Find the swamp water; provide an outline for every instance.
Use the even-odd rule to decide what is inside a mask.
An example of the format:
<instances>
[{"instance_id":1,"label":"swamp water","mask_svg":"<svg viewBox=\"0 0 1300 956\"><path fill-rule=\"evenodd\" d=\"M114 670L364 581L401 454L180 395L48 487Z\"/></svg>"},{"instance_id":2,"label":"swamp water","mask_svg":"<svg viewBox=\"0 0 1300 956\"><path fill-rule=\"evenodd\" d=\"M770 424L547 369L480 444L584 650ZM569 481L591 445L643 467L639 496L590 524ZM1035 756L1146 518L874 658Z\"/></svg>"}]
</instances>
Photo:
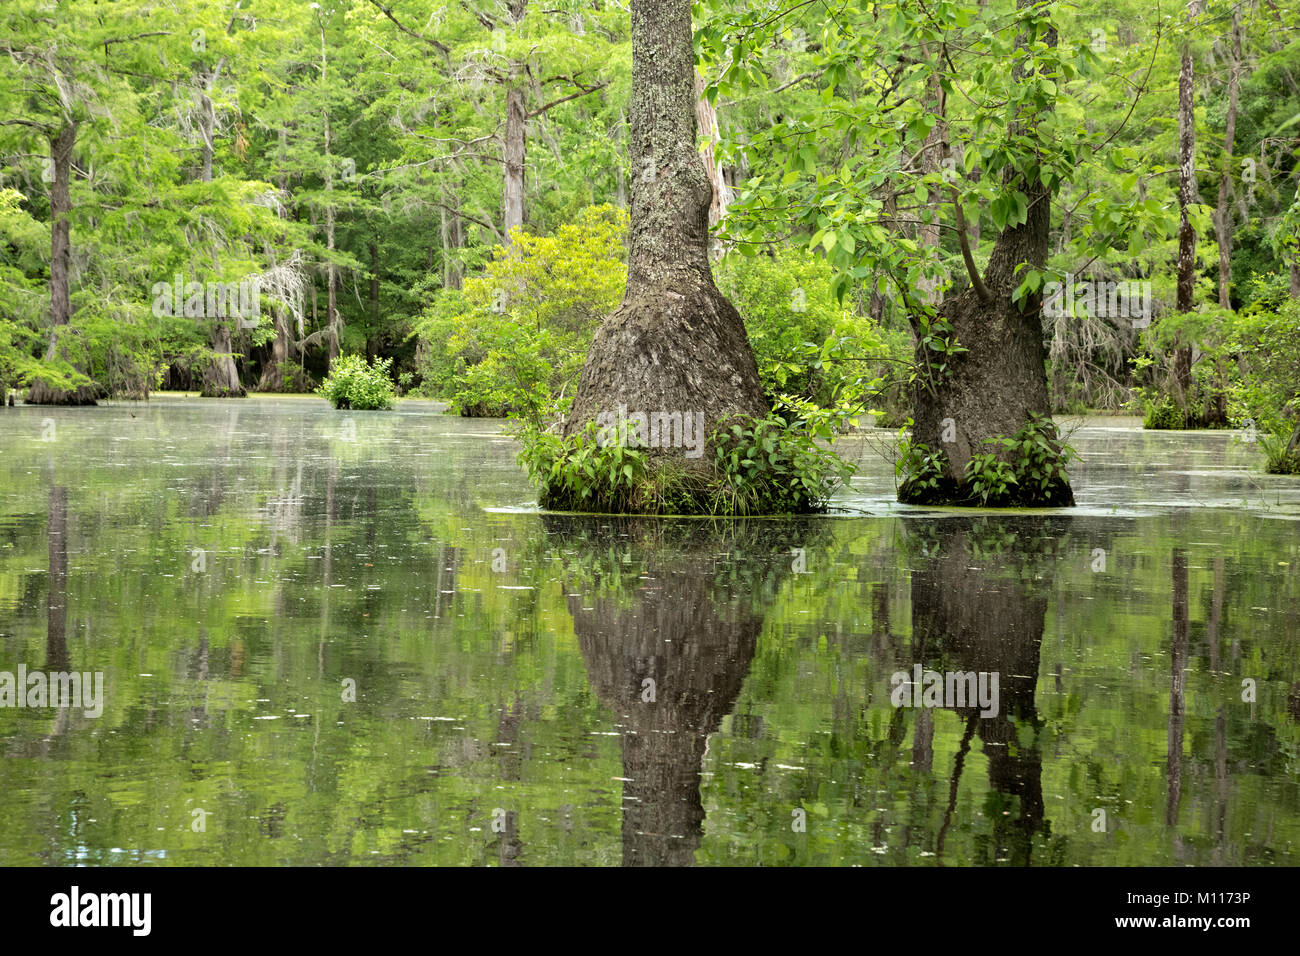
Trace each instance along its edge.
<instances>
[{"instance_id":1,"label":"swamp water","mask_svg":"<svg viewBox=\"0 0 1300 956\"><path fill-rule=\"evenodd\" d=\"M499 422L463 420L410 401L390 413L338 413L316 399L219 401L167 397L86 409L0 408L0 864L431 864L1294 865L1300 861L1300 481L1261 474L1262 455L1238 433L1146 433L1134 419L1063 420L1082 459L1071 471L1079 507L1045 512L934 510L897 505L885 431L845 440L840 449L860 470L826 517L732 521L541 515ZM998 675L996 714L947 693L898 700L898 684L929 673ZM100 708L52 705L59 674L103 675ZM3 689L22 669L49 683L45 706L20 706Z\"/></svg>"}]
</instances>

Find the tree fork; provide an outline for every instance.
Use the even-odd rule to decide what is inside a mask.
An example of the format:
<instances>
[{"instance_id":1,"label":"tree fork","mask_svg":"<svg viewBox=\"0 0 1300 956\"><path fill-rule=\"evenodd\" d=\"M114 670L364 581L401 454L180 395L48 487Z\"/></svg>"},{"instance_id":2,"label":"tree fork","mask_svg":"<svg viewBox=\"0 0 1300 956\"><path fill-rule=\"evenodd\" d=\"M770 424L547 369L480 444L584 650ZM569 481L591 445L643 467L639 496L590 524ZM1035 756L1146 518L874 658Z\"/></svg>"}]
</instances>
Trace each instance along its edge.
<instances>
[{"instance_id":1,"label":"tree fork","mask_svg":"<svg viewBox=\"0 0 1300 956\"><path fill-rule=\"evenodd\" d=\"M1017 286L1016 267L1022 263L1041 270L1046 264L1049 243L1051 195L1038 178L1020 183L1027 200L1026 222L1005 228L997 238L982 280L968 253L964 258L973 282L955 295L947 294L937 311L966 352L948 358L946 372L918 377L913 387L914 442L945 454L945 469L939 488L922 490L905 482L898 493L903 501L957 504L968 500L967 469L973 455L996 450L1005 459L1005 451L985 444L985 440L1012 436L1037 416L1050 419L1051 405L1047 385L1041 316L1042 292L1031 293L1017 303L1013 297ZM1020 503L1046 506L1073 505L1073 494L1067 481L1057 481ZM923 339L916 346L917 365L928 369L931 356ZM966 235L959 199L954 196L960 233ZM1044 38L1053 46L1057 40L1054 28ZM1034 6L1033 0L1020 0L1019 7ZM1008 170L1008 185L1019 174ZM1024 129L1024 119L1014 125Z\"/></svg>"}]
</instances>

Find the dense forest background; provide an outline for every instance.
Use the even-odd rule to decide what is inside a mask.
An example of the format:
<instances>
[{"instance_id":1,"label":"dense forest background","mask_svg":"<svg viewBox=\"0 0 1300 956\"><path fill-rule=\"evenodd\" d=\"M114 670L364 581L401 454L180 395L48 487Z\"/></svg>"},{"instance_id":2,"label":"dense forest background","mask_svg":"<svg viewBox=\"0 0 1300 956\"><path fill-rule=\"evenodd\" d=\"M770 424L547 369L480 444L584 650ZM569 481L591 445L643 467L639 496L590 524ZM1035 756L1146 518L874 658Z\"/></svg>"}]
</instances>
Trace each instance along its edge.
<instances>
[{"instance_id":1,"label":"dense forest background","mask_svg":"<svg viewBox=\"0 0 1300 956\"><path fill-rule=\"evenodd\" d=\"M566 402L596 326L623 295L630 181L627 105L632 81L628 9L611 0L458 0L7 0L0 12L0 385L33 401L77 402L185 388L216 397L314 389L341 354L387 359L400 392L447 399L462 414L513 413ZM1016 89L1051 95L1042 184L1053 191L1049 269L1024 276L1027 284L1148 283L1149 315L1114 315L1084 290L1043 319L1051 399L1057 410L1138 409L1152 427L1251 425L1294 451L1300 364L1300 14L1289 0L1155 5L1119 0L1047 4L1061 53L1054 81L1021 84L1008 62L1017 5L1005 2L703 2L695 4L699 146L712 186L716 281L744 316L766 390L826 406L857 405L896 425L908 420L907 372L915 353L915 308L971 281L1002 229L1024 217L1023 198L999 187L1017 143Z\"/></svg>"}]
</instances>

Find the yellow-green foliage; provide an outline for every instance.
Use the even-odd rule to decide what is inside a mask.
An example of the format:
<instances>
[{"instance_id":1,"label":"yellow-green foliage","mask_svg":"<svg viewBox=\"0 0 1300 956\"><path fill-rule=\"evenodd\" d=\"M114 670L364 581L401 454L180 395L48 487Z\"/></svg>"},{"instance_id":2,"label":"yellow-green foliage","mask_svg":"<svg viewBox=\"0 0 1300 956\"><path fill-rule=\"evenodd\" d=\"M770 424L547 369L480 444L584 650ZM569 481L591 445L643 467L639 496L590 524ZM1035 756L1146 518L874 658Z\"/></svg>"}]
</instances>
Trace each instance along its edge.
<instances>
[{"instance_id":1,"label":"yellow-green foliage","mask_svg":"<svg viewBox=\"0 0 1300 956\"><path fill-rule=\"evenodd\" d=\"M445 290L416 326L423 345L425 390L449 399L463 412L500 415L510 411L526 412L547 403L579 372L592 336L601 319L618 305L626 279L623 242L628 228L628 212L607 204L583 209L575 222L563 225L550 236L536 236L516 230L509 249L498 247L482 276L466 278L461 291Z\"/></svg>"},{"instance_id":2,"label":"yellow-green foliage","mask_svg":"<svg viewBox=\"0 0 1300 956\"><path fill-rule=\"evenodd\" d=\"M896 361L910 358L910 344L906 332L885 330L869 318L857 315L849 301L839 302L832 291L833 271L824 258L801 251L785 250L773 256L731 256L717 271L718 286L742 315L765 390L771 395L785 394L829 407L841 402L862 402L879 408L877 394Z\"/></svg>"}]
</instances>

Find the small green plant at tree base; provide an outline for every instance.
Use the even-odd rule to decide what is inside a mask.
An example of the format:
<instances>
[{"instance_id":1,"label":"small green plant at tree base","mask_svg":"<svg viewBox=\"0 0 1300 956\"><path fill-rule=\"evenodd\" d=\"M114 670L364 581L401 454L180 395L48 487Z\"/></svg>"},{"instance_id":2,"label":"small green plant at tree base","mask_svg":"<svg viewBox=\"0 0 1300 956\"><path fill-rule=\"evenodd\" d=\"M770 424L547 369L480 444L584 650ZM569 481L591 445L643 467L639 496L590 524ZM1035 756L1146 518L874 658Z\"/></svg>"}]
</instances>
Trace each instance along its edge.
<instances>
[{"instance_id":1,"label":"small green plant at tree base","mask_svg":"<svg viewBox=\"0 0 1300 956\"><path fill-rule=\"evenodd\" d=\"M914 424L910 418L900 431L900 439L895 466L899 500L905 503L917 503L953 499L956 490L954 483L946 476L947 458L942 450L934 451L926 443L916 442L902 435Z\"/></svg>"},{"instance_id":2,"label":"small green plant at tree base","mask_svg":"<svg viewBox=\"0 0 1300 956\"><path fill-rule=\"evenodd\" d=\"M1018 484L1016 470L1010 463L1000 459L995 452L973 454L968 463L966 474L968 492L977 498L981 506L986 506L991 501L1004 501L1012 496L1014 486Z\"/></svg>"},{"instance_id":3,"label":"small green plant at tree base","mask_svg":"<svg viewBox=\"0 0 1300 956\"><path fill-rule=\"evenodd\" d=\"M947 475L945 454L931 450L926 445L903 440L895 467L900 479L899 500L906 503L927 504L976 504L980 506L1051 506L1073 504L1065 468L1077 455L1072 448L1059 440L1055 423L1049 417L1034 415L1012 436L998 436L985 439L983 445L992 446L990 451L973 454L967 464L963 481L959 487Z\"/></svg>"},{"instance_id":4,"label":"small green plant at tree base","mask_svg":"<svg viewBox=\"0 0 1300 956\"><path fill-rule=\"evenodd\" d=\"M1271 474L1300 475L1300 427L1293 431L1279 430L1261 432L1259 436L1260 445L1266 457L1265 471Z\"/></svg>"},{"instance_id":5,"label":"small green plant at tree base","mask_svg":"<svg viewBox=\"0 0 1300 956\"><path fill-rule=\"evenodd\" d=\"M818 512L825 510L828 499L851 472L851 466L817 441L832 436L834 414L817 410L788 421L776 412L760 419L737 416L718 423L708 442L714 457L694 460L650 453L631 444L628 424L615 436L602 436L594 421L582 433L563 437L520 418L515 420L514 433L523 446L518 458L539 490L539 504L545 509L608 513L724 515L735 516Z\"/></svg>"},{"instance_id":6,"label":"small green plant at tree base","mask_svg":"<svg viewBox=\"0 0 1300 956\"><path fill-rule=\"evenodd\" d=\"M831 441L842 412L818 409L804 402L786 408L798 416L789 422L776 411L763 419L735 418L720 423L709 442L715 450L716 473L724 482L719 489L723 507L715 512L733 515L824 512L828 499L852 472L852 468L832 451L818 444L818 440Z\"/></svg>"},{"instance_id":7,"label":"small green plant at tree base","mask_svg":"<svg viewBox=\"0 0 1300 956\"><path fill-rule=\"evenodd\" d=\"M1187 426L1185 412L1176 405L1169 396L1157 395L1150 398L1143 398L1145 412L1144 416L1143 427L1150 430L1184 430ZM1140 393L1144 390L1139 389Z\"/></svg>"},{"instance_id":8,"label":"small green plant at tree base","mask_svg":"<svg viewBox=\"0 0 1300 956\"><path fill-rule=\"evenodd\" d=\"M393 384L389 375L392 358L376 359L372 366L362 355L349 355L336 358L331 364L329 375L316 392L329 400L336 409L368 410L391 409L394 405L396 396Z\"/></svg>"}]
</instances>

